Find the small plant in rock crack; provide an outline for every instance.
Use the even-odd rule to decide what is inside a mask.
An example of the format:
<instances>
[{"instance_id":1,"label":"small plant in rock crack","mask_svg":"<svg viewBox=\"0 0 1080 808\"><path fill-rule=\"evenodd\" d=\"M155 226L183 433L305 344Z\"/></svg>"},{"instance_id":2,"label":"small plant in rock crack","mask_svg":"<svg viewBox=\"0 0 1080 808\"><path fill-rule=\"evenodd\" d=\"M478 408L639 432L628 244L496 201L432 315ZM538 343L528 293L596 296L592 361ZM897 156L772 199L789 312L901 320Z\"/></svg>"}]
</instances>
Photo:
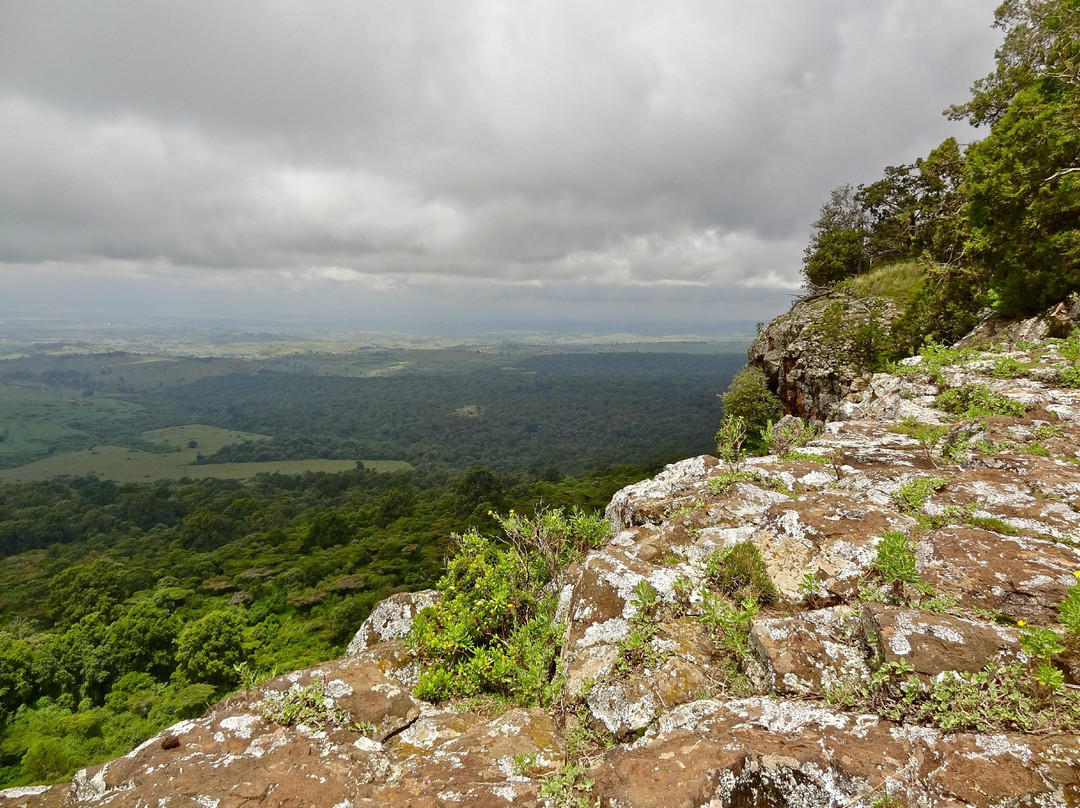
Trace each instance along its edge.
<instances>
[{"instance_id":1,"label":"small plant in rock crack","mask_svg":"<svg viewBox=\"0 0 1080 808\"><path fill-rule=\"evenodd\" d=\"M327 697L325 682L317 679L306 686L295 687L281 694L268 697L262 702L261 713L264 719L285 726L294 726L303 725L319 730L324 729L328 726L347 727L352 723L348 712L333 706Z\"/></svg>"},{"instance_id":2,"label":"small plant in rock crack","mask_svg":"<svg viewBox=\"0 0 1080 808\"><path fill-rule=\"evenodd\" d=\"M926 593L926 587L922 585L921 579L916 567L916 558L905 535L898 531L891 531L884 534L877 547L877 555L872 565L872 569L880 581L887 587L891 588L893 595L898 599L906 602L904 595L905 586L910 586Z\"/></svg>"},{"instance_id":3,"label":"small plant in rock crack","mask_svg":"<svg viewBox=\"0 0 1080 808\"><path fill-rule=\"evenodd\" d=\"M743 458L743 448L748 435L746 418L736 415L727 415L722 420L718 431L715 437L717 445L718 457L725 462L733 472L737 469Z\"/></svg>"},{"instance_id":4,"label":"small plant in rock crack","mask_svg":"<svg viewBox=\"0 0 1080 808\"><path fill-rule=\"evenodd\" d=\"M749 599L759 604L771 603L777 600L777 592L768 574L767 567L757 547L750 542L745 542L716 550L707 557L705 567L706 584L716 591L739 601Z\"/></svg>"},{"instance_id":5,"label":"small plant in rock crack","mask_svg":"<svg viewBox=\"0 0 1080 808\"><path fill-rule=\"evenodd\" d=\"M937 444L949 431L950 427L942 425L925 424L911 417L905 417L899 421L897 425L891 428L890 432L906 435L915 439L919 444L926 458L935 467L939 466L933 456L933 451Z\"/></svg>"},{"instance_id":6,"label":"small plant in rock crack","mask_svg":"<svg viewBox=\"0 0 1080 808\"><path fill-rule=\"evenodd\" d=\"M630 673L636 669L653 667L660 662L660 657L652 643L658 629L657 616L660 605L659 592L645 579L641 579L634 589L634 596L631 602L638 610L632 618L629 633L617 643L618 656L615 666L616 671L622 673Z\"/></svg>"},{"instance_id":7,"label":"small plant in rock crack","mask_svg":"<svg viewBox=\"0 0 1080 808\"><path fill-rule=\"evenodd\" d=\"M812 573L806 573L800 581L798 588L802 601L811 607L823 600L829 595L823 583L817 576Z\"/></svg>"},{"instance_id":8,"label":"small plant in rock crack","mask_svg":"<svg viewBox=\"0 0 1080 808\"><path fill-rule=\"evenodd\" d=\"M1054 691L1064 690L1064 673L1053 665L1052 660L1053 655L1062 653L1065 649L1056 633L1047 627L1030 627L1025 630L1021 637L1021 647L1032 660L1035 666L1031 674L1038 683Z\"/></svg>"},{"instance_id":9,"label":"small plant in rock crack","mask_svg":"<svg viewBox=\"0 0 1080 808\"><path fill-rule=\"evenodd\" d=\"M917 515L921 513L928 498L934 493L942 489L948 482L947 478L936 476L914 478L901 486L892 496L897 508L908 515Z\"/></svg>"},{"instance_id":10,"label":"small plant in rock crack","mask_svg":"<svg viewBox=\"0 0 1080 808\"><path fill-rule=\"evenodd\" d=\"M593 800L588 796L595 786L594 781L586 776L587 769L580 764L568 763L548 777L539 790L539 796L546 808L599 808L600 798Z\"/></svg>"}]
</instances>

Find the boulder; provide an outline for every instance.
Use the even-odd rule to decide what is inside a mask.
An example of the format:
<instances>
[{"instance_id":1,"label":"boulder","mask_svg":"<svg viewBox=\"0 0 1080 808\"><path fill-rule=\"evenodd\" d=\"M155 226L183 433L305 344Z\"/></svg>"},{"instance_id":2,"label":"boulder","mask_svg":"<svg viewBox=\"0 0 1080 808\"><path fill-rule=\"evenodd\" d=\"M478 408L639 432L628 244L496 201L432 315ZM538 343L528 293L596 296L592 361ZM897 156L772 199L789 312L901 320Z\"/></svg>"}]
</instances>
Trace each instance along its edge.
<instances>
[{"instance_id":1,"label":"boulder","mask_svg":"<svg viewBox=\"0 0 1080 808\"><path fill-rule=\"evenodd\" d=\"M414 618L423 609L436 603L439 597L437 590L425 590L417 592L397 593L378 603L349 643L346 654L351 655L357 654L378 643L389 640L405 638L411 630Z\"/></svg>"},{"instance_id":2,"label":"boulder","mask_svg":"<svg viewBox=\"0 0 1080 808\"><path fill-rule=\"evenodd\" d=\"M1019 631L1005 626L933 612L869 603L863 608L862 620L867 639L878 658L886 662L903 661L912 666L917 675L931 679L944 672L975 673L991 662L1006 664L1022 656Z\"/></svg>"}]
</instances>

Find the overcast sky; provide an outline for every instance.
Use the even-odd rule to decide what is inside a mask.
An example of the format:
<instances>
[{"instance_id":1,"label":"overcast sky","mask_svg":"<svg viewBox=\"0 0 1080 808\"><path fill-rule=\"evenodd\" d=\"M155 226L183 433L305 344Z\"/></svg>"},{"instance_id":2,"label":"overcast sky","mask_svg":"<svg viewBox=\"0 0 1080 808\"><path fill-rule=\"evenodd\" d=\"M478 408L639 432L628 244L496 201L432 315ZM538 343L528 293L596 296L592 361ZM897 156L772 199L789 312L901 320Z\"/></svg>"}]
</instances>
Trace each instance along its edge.
<instances>
[{"instance_id":1,"label":"overcast sky","mask_svg":"<svg viewBox=\"0 0 1080 808\"><path fill-rule=\"evenodd\" d=\"M972 81L990 71L999 36L990 28L996 0L420 0L198 2L0 1L0 312L130 315L174 314L344 316L375 327L540 328L700 333L731 320L765 319L785 309L798 287L801 254L818 209L834 185L874 180L885 165L911 161L951 134L966 142L976 134L940 115L946 105L965 100Z\"/></svg>"}]
</instances>

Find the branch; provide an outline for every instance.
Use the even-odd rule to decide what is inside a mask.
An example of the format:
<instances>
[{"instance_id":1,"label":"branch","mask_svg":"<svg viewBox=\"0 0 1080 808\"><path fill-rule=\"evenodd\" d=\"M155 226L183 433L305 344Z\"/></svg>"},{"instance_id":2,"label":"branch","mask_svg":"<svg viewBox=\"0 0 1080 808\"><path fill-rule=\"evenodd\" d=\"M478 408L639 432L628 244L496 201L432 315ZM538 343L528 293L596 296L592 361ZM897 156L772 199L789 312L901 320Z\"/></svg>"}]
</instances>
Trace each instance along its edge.
<instances>
[{"instance_id":1,"label":"branch","mask_svg":"<svg viewBox=\"0 0 1080 808\"><path fill-rule=\"evenodd\" d=\"M1048 184L1057 180L1066 175L1076 173L1080 173L1080 166L1076 166L1063 169L1046 178L1043 182L1043 184Z\"/></svg>"}]
</instances>

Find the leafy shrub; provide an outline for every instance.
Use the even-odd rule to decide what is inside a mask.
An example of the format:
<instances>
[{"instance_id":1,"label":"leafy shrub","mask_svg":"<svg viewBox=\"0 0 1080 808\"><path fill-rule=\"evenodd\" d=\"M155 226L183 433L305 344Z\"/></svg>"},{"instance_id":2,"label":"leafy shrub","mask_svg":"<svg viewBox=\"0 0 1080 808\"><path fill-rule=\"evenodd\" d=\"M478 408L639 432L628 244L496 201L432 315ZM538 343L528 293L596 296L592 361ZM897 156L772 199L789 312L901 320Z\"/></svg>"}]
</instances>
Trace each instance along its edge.
<instances>
[{"instance_id":1,"label":"leafy shrub","mask_svg":"<svg viewBox=\"0 0 1080 808\"><path fill-rule=\"evenodd\" d=\"M981 417L998 416L1023 417L1027 411L1025 405L993 391L983 385L969 383L961 387L945 390L937 396L936 406L946 412L964 417Z\"/></svg>"},{"instance_id":2,"label":"leafy shrub","mask_svg":"<svg viewBox=\"0 0 1080 808\"><path fill-rule=\"evenodd\" d=\"M748 450L757 453L762 453L768 448L760 433L767 425L780 419L783 413L780 400L769 388L767 378L762 370L753 366L747 366L734 377L726 392L721 396L725 421L729 418L742 418L747 435L744 439Z\"/></svg>"},{"instance_id":3,"label":"leafy shrub","mask_svg":"<svg viewBox=\"0 0 1080 808\"><path fill-rule=\"evenodd\" d=\"M426 700L440 701L457 696L491 695L519 705L534 706L549 703L558 687L552 681L561 633L553 621L556 599L554 583L566 565L606 538L608 528L602 526L599 518L576 511L568 517L561 511L548 511L531 518L511 515L499 520L506 530L508 543L498 543L473 531L457 538L457 547L438 586L442 596L436 605L420 611L409 638L421 664L421 677L415 693Z\"/></svg>"},{"instance_id":4,"label":"leafy shrub","mask_svg":"<svg viewBox=\"0 0 1080 808\"><path fill-rule=\"evenodd\" d=\"M902 512L912 515L919 514L930 495L944 487L948 482L946 478L935 476L928 476L915 478L902 485L893 495L893 499L897 506Z\"/></svg>"},{"instance_id":5,"label":"leafy shrub","mask_svg":"<svg viewBox=\"0 0 1080 808\"><path fill-rule=\"evenodd\" d=\"M748 435L745 419L740 416L728 415L723 418L719 429L715 436L718 456L723 461L734 471L741 462L743 457L743 447Z\"/></svg>"},{"instance_id":6,"label":"leafy shrub","mask_svg":"<svg viewBox=\"0 0 1080 808\"><path fill-rule=\"evenodd\" d=\"M750 542L744 542L731 547L715 550L706 560L706 583L720 593L738 600L751 599L757 603L764 604L774 602L777 598L776 589L768 575L767 568L758 548Z\"/></svg>"},{"instance_id":7,"label":"leafy shrub","mask_svg":"<svg viewBox=\"0 0 1080 808\"><path fill-rule=\"evenodd\" d=\"M884 534L877 547L877 555L871 567L885 585L894 586L905 584L915 586L921 581L916 568L916 558L909 545L907 537L899 531L891 531Z\"/></svg>"}]
</instances>

